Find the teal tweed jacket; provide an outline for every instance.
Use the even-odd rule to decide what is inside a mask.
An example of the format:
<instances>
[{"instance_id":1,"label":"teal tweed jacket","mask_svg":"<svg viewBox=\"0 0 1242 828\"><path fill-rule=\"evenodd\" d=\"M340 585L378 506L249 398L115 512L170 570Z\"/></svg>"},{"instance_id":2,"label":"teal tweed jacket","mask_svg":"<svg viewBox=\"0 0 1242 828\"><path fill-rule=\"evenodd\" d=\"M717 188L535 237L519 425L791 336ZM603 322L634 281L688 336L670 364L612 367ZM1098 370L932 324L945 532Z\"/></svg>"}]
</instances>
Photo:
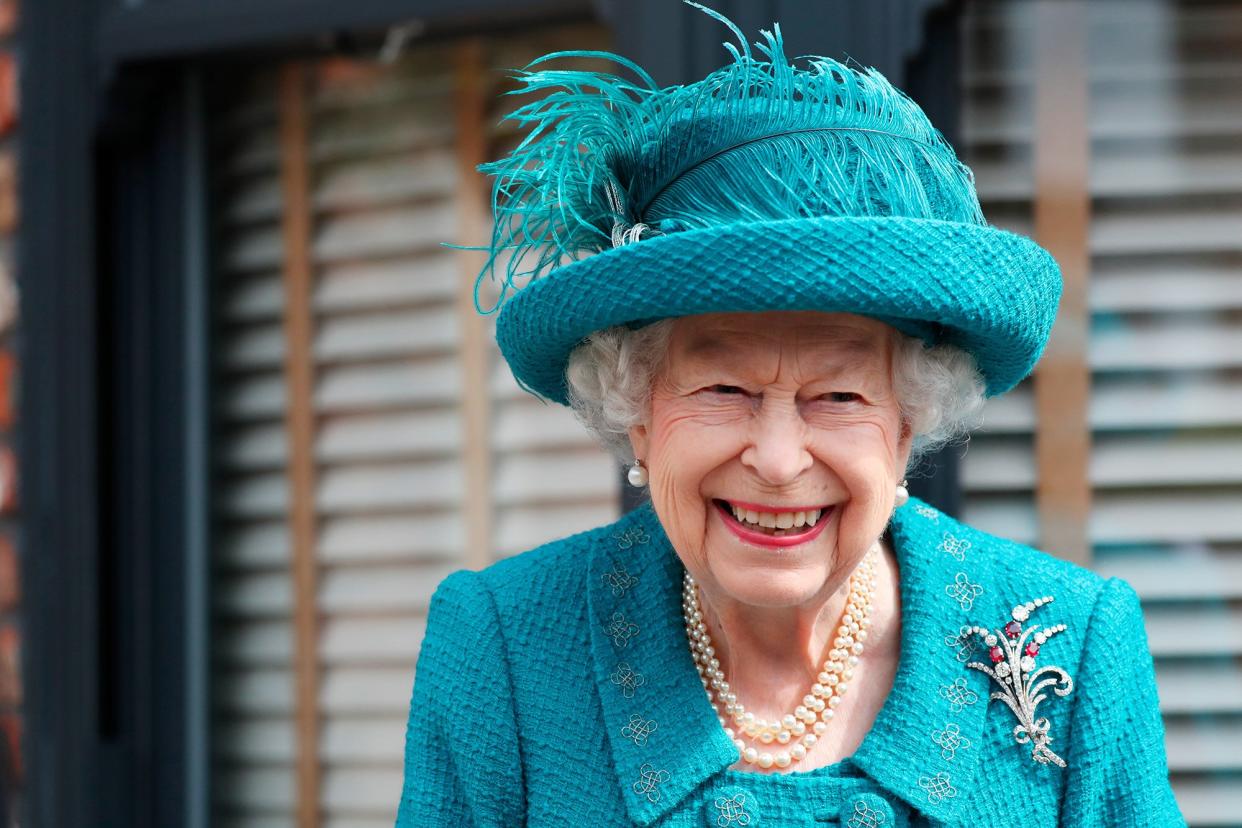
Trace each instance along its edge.
<instances>
[{"instance_id":1,"label":"teal tweed jacket","mask_svg":"<svg viewBox=\"0 0 1242 828\"><path fill-rule=\"evenodd\" d=\"M704 693L687 646L680 605L683 568L649 504L613 524L554 542L475 572L463 570L446 577L434 595L413 689L398 826L713 826L837 826L859 828L914 826L1070 826L1077 828L1184 826L1169 785L1153 668L1136 594L1129 585L965 526L914 498L895 513L889 532L899 564L903 626L899 667L891 692L855 755L812 771L765 774L730 769L739 757ZM1045 595L1054 596L1021 626L1066 624L1038 653L1038 664L1062 667L1075 683L1067 697L1048 693L1038 709L1067 768L1032 761L1032 746L1015 741L1016 714L991 695L1000 685L968 662L991 662L977 635L960 637L962 626L1003 627L1016 606Z\"/></svg>"}]
</instances>

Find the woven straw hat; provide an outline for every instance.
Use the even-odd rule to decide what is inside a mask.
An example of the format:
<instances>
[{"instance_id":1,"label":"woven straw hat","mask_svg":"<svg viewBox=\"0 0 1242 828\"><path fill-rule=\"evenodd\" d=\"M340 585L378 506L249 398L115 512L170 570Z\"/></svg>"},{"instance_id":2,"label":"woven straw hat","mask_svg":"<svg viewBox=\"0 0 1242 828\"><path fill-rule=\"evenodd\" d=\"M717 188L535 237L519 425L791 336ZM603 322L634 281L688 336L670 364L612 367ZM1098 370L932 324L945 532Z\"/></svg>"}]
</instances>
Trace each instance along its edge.
<instances>
[{"instance_id":1,"label":"woven straw hat","mask_svg":"<svg viewBox=\"0 0 1242 828\"><path fill-rule=\"evenodd\" d=\"M572 50L544 55L516 74L523 92L541 96L507 116L532 129L512 154L479 168L493 177L494 234L475 295L489 277L500 285L497 320L497 343L521 386L551 401L567 404L565 369L570 352L594 331L618 325L636 327L669 317L718 312L786 310L845 312L873 317L930 344L951 343L973 354L991 396L1011 388L1030 372L1047 342L1062 286L1054 257L1030 239L986 224L970 172L917 105L873 69L851 67L825 57L785 58L779 25L763 33L755 54L734 24L712 10L690 3L730 27L739 43L725 43L733 61L693 84L661 88L641 68L619 55ZM565 57L604 57L631 71L637 80L601 72L532 68Z\"/></svg>"}]
</instances>

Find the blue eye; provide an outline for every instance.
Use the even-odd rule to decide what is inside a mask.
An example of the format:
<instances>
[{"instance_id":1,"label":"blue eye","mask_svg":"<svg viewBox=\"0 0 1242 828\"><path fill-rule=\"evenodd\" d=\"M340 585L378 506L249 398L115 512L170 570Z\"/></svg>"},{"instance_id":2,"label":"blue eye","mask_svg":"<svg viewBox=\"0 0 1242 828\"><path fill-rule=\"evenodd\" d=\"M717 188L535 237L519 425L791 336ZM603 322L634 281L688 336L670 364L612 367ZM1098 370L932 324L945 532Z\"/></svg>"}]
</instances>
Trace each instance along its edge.
<instances>
[{"instance_id":1,"label":"blue eye","mask_svg":"<svg viewBox=\"0 0 1242 828\"><path fill-rule=\"evenodd\" d=\"M859 394L852 392L831 392L824 395L830 402L845 403L858 401L862 398Z\"/></svg>"}]
</instances>

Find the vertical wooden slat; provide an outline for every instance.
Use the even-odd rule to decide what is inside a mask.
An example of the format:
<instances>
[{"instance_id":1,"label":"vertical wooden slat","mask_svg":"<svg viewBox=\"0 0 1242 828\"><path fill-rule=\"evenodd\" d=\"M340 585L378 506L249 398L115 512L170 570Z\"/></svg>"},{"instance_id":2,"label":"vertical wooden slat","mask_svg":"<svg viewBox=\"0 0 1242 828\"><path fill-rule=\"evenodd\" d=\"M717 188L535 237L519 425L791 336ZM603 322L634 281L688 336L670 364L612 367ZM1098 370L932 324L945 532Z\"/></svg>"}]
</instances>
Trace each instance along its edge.
<instances>
[{"instance_id":1,"label":"vertical wooden slat","mask_svg":"<svg viewBox=\"0 0 1242 828\"><path fill-rule=\"evenodd\" d=\"M286 351L284 371L288 390L285 417L288 439L289 513L294 594L295 673L297 753L297 824L302 828L316 828L320 824L319 795L318 638L315 487L313 382L314 368L312 349L313 323L311 299L312 279L310 173L308 151L308 115L305 68L297 62L282 66L279 91L281 182L283 202L282 226L284 249L283 283L285 296L284 329Z\"/></svg>"},{"instance_id":2,"label":"vertical wooden slat","mask_svg":"<svg viewBox=\"0 0 1242 828\"><path fill-rule=\"evenodd\" d=\"M1064 291L1053 334L1035 377L1037 496L1041 546L1049 552L1085 565L1090 559L1088 524L1090 506L1088 401L1090 392L1088 295L1090 199L1088 177L1089 149L1085 3L1081 0L1037 0L1034 142L1035 203L1034 214L1036 239L1060 262L1064 278Z\"/></svg>"},{"instance_id":3,"label":"vertical wooden slat","mask_svg":"<svg viewBox=\"0 0 1242 828\"><path fill-rule=\"evenodd\" d=\"M475 568L487 565L494 557L492 539L491 424L489 381L489 325L476 311L473 299L474 283L486 258L480 251L459 251L460 283L458 293L458 320L461 332L460 358L463 375L461 406L464 439L463 460L466 490L462 510L466 526L466 565ZM463 40L457 47L455 55L455 115L457 143L459 244L479 245L487 234L489 196L485 178L476 170L476 166L486 160L487 142L484 50L482 40L476 37Z\"/></svg>"}]
</instances>

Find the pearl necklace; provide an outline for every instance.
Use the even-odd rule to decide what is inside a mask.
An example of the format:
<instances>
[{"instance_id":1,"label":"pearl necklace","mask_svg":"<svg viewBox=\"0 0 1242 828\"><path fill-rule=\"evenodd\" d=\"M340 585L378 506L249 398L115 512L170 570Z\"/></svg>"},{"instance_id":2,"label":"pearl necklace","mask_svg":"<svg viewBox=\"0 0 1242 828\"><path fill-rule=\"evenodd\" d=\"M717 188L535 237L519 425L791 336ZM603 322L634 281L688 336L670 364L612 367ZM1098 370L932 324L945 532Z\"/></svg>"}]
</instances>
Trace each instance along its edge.
<instances>
[{"instance_id":1,"label":"pearl necklace","mask_svg":"<svg viewBox=\"0 0 1242 828\"><path fill-rule=\"evenodd\" d=\"M695 579L686 571L683 592L683 609L688 639L700 678L709 700L731 718L734 726L730 728L724 716L717 715L719 722L746 762L766 769L775 766L782 768L802 759L825 731L853 676L853 667L858 664L871 623L872 597L877 587L876 565L879 548L873 545L851 575L849 595L830 651L816 682L793 713L769 722L744 709L726 680L702 615ZM774 753L746 745L741 735L765 745L794 743L791 748Z\"/></svg>"}]
</instances>

